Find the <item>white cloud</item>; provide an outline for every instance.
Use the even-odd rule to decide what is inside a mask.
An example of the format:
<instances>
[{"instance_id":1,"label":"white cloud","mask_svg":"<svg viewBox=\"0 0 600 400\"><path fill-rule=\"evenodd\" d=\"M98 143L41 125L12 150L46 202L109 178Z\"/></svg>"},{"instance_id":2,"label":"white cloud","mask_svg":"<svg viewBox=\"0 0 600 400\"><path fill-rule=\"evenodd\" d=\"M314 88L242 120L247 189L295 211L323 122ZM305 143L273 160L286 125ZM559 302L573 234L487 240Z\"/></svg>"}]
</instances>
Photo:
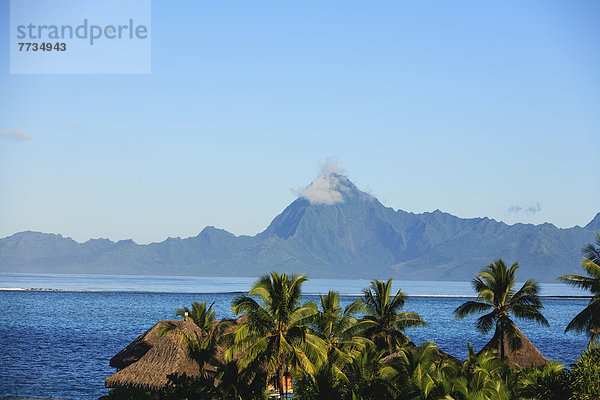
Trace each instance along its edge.
<instances>
[{"instance_id":1,"label":"white cloud","mask_svg":"<svg viewBox=\"0 0 600 400\"><path fill-rule=\"evenodd\" d=\"M77 123L72 123L74 124L69 125L69 129L74 132L78 134L86 136L90 135L89 131L84 127L81 125Z\"/></svg>"},{"instance_id":2,"label":"white cloud","mask_svg":"<svg viewBox=\"0 0 600 400\"><path fill-rule=\"evenodd\" d=\"M335 160L336 159L330 158L328 159L327 159L325 163L320 165L321 172L321 176L322 174L329 175L335 174L339 175L343 175L345 174L345 170L339 166Z\"/></svg>"},{"instance_id":3,"label":"white cloud","mask_svg":"<svg viewBox=\"0 0 600 400\"><path fill-rule=\"evenodd\" d=\"M31 136L22 130L17 128L13 128L15 129L10 129L7 131L0 130L0 137L4 137L13 140L17 141L21 141L30 140Z\"/></svg>"},{"instance_id":4,"label":"white cloud","mask_svg":"<svg viewBox=\"0 0 600 400\"><path fill-rule=\"evenodd\" d=\"M531 214L535 214L541 211L541 206L539 202L535 202L527 206L513 205L509 207L507 211L513 213L517 213L523 211Z\"/></svg>"},{"instance_id":5,"label":"white cloud","mask_svg":"<svg viewBox=\"0 0 600 400\"><path fill-rule=\"evenodd\" d=\"M311 184L304 188L299 189L295 191L299 196L306 199L312 204L322 204L331 205L344 202L342 191L347 190L343 185L340 185L340 176L345 172L334 160L330 159L319 168L321 169L320 173L317 177Z\"/></svg>"}]
</instances>

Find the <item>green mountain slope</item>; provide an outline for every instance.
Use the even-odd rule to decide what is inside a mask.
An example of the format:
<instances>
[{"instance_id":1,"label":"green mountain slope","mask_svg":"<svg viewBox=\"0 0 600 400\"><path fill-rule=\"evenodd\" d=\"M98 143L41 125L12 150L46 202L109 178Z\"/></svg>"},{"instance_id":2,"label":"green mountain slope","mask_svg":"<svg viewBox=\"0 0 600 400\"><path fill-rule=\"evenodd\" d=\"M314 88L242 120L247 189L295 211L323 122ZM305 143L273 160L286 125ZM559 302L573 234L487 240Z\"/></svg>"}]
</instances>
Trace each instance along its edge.
<instances>
[{"instance_id":1,"label":"green mountain slope","mask_svg":"<svg viewBox=\"0 0 600 400\"><path fill-rule=\"evenodd\" d=\"M544 281L553 281L557 275L578 272L581 246L594 240L594 231L600 230L600 213L585 227L560 229L550 224L535 225L521 224L509 225L486 218L464 219L436 210L430 213L416 214L384 207L375 197L361 191L343 175L329 174L312 183L262 232L254 236L236 236L226 231L208 226L197 236L184 239L170 238L162 242L140 245L130 240L115 242L105 239L92 240L82 243L57 235L26 231L0 240L0 272L135 274L229 276L257 276L271 270L307 273L310 277L347 278L388 278L434 280L468 280L485 265L501 256L509 263L519 261L525 276Z\"/></svg>"}]
</instances>

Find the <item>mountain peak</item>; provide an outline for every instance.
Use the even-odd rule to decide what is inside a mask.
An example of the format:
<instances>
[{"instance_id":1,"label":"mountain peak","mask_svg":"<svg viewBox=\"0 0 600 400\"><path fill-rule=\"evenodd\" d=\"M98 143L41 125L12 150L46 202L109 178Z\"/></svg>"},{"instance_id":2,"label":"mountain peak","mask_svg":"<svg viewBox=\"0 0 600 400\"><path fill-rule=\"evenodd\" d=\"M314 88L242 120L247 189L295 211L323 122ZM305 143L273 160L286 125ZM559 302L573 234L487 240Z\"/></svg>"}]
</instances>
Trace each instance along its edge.
<instances>
[{"instance_id":1,"label":"mountain peak","mask_svg":"<svg viewBox=\"0 0 600 400\"><path fill-rule=\"evenodd\" d=\"M600 230L600 213L598 213L585 227L593 230Z\"/></svg>"},{"instance_id":2,"label":"mountain peak","mask_svg":"<svg viewBox=\"0 0 600 400\"><path fill-rule=\"evenodd\" d=\"M296 191L299 196L313 205L332 205L342 203L347 200L367 200L374 199L372 196L358 189L337 165L330 162L321 168L321 173L307 186Z\"/></svg>"}]
</instances>

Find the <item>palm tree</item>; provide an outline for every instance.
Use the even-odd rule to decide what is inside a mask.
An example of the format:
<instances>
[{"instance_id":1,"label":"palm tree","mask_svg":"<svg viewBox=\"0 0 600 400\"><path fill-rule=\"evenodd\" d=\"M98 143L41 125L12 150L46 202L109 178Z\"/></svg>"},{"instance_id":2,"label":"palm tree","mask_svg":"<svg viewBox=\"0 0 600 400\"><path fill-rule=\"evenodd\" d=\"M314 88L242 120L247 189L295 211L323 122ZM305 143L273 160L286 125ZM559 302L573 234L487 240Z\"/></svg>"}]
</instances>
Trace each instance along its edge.
<instances>
[{"instance_id":1,"label":"palm tree","mask_svg":"<svg viewBox=\"0 0 600 400\"><path fill-rule=\"evenodd\" d=\"M511 399L511 393L514 377L511 369L505 361L499 360L497 349L488 349L477 355L467 341L468 353L468 357L460 368L456 377L451 380L451 387L452 397L456 399L465 400L477 399L478 400L496 400Z\"/></svg>"},{"instance_id":2,"label":"palm tree","mask_svg":"<svg viewBox=\"0 0 600 400\"><path fill-rule=\"evenodd\" d=\"M572 395L569 399L576 400L581 400L600 399L600 346L595 346L583 352L578 358L577 362L571 365L569 376L570 380L569 385L572 391Z\"/></svg>"},{"instance_id":3,"label":"palm tree","mask_svg":"<svg viewBox=\"0 0 600 400\"><path fill-rule=\"evenodd\" d=\"M197 377L190 377L173 375L169 377L175 389L195 391L199 398L228 398L228 394L234 389L238 391L243 391L246 399L257 398L261 392L255 394L258 378L254 384L246 377L246 373L238 374L236 365L234 374L230 365L222 358L223 348L230 344L230 336L236 321L227 319L216 321L216 313L213 309L214 301L209 307L204 300L202 303L193 302L191 308L181 307L176 310L175 316L192 322L202 330L202 335L190 334L183 334L182 339L189 357L197 362L201 374ZM159 336L166 335L177 327L175 323L168 321L159 329Z\"/></svg>"},{"instance_id":4,"label":"palm tree","mask_svg":"<svg viewBox=\"0 0 600 400\"><path fill-rule=\"evenodd\" d=\"M207 303L204 301L200 303L193 301L191 309L186 307L181 307L176 310L175 317L180 317L184 320L188 319L195 323L200 329L209 334L214 330L217 324L214 323L216 315L216 312L212 310L214 302L207 308ZM158 333L161 337L175 329L177 325L172 322L168 321L160 327Z\"/></svg>"},{"instance_id":5,"label":"palm tree","mask_svg":"<svg viewBox=\"0 0 600 400\"><path fill-rule=\"evenodd\" d=\"M457 308L454 312L456 319L461 319L471 314L483 312L488 312L477 320L477 329L484 334L488 333L495 325L497 336L500 341L500 358L505 359L504 337L508 337L511 350L516 351L522 346L514 323L511 318L511 313L519 318L532 320L544 325L550 325L540 311L543 307L539 297L539 286L535 280L527 280L519 290L515 292L515 274L519 266L517 262L508 268L503 260L499 259L485 267L472 282L474 288L478 295L476 301L468 301Z\"/></svg>"},{"instance_id":6,"label":"palm tree","mask_svg":"<svg viewBox=\"0 0 600 400\"><path fill-rule=\"evenodd\" d=\"M519 375L518 388L518 393L521 399L528 400L542 399L549 400L559 400L571 398L572 390L569 380L569 376L563 365L557 363L553 363L543 367L532 367L522 370Z\"/></svg>"},{"instance_id":7,"label":"palm tree","mask_svg":"<svg viewBox=\"0 0 600 400\"><path fill-rule=\"evenodd\" d=\"M397 375L397 371L392 367L381 362L385 357L387 351L378 349L374 344L367 344L358 352L352 355L351 362L344 367L344 372L351 390L353 399L370 400L382 400L393 399L397 397L396 391L392 382L394 381Z\"/></svg>"},{"instance_id":8,"label":"palm tree","mask_svg":"<svg viewBox=\"0 0 600 400\"><path fill-rule=\"evenodd\" d=\"M596 248L591 244L586 245L582 250L583 258L581 264L589 276L571 275L564 275L557 278L566 284L588 290L592 293L593 297L589 302L586 308L573 318L566 328L564 332L573 330L581 332L585 331L589 338L589 347L599 344L598 340L600 337L600 234L596 233Z\"/></svg>"},{"instance_id":9,"label":"palm tree","mask_svg":"<svg viewBox=\"0 0 600 400\"><path fill-rule=\"evenodd\" d=\"M404 332L408 328L429 326L418 313L410 312L399 312L404 306L407 299L406 294L400 289L392 298L392 278L385 282L377 280L372 281L370 287L362 292L364 295L362 299L365 315L362 320L362 324L366 327L365 335L387 348L388 354L392 354L400 344L401 345L411 342Z\"/></svg>"},{"instance_id":10,"label":"palm tree","mask_svg":"<svg viewBox=\"0 0 600 400\"><path fill-rule=\"evenodd\" d=\"M362 310L362 303L357 299L342 309L339 292L330 291L327 295L320 295L318 311L311 320L310 325L325 343L327 356L326 360L313 375L303 377L294 393L301 399L339 399L347 397L351 394L348 388L348 379L344 374L343 370L366 344L373 344L368 339L355 335L360 329L361 324L354 316Z\"/></svg>"},{"instance_id":11,"label":"palm tree","mask_svg":"<svg viewBox=\"0 0 600 400\"><path fill-rule=\"evenodd\" d=\"M458 367L455 363L439 355L436 344L430 343L424 343L418 347L404 348L394 355L392 360L389 362L398 372L397 384L399 388L400 394L396 399L405 400L447 399L451 389L451 380L456 374Z\"/></svg>"},{"instance_id":12,"label":"palm tree","mask_svg":"<svg viewBox=\"0 0 600 400\"><path fill-rule=\"evenodd\" d=\"M239 325L235 331L233 343L226 353L226 357L232 360L235 354L240 371L252 364L261 364L269 377L274 377L282 399L284 395L284 387L287 382L285 378L288 372L301 372L312 375L325 357L325 343L305 325L318 312L314 303L300 306L301 294L301 285L308 279L303 275L280 275L273 272L260 278L253 286L248 295L244 295L234 299L232 307L234 315L246 313L246 320ZM259 297L256 301L252 296Z\"/></svg>"},{"instance_id":13,"label":"palm tree","mask_svg":"<svg viewBox=\"0 0 600 400\"><path fill-rule=\"evenodd\" d=\"M326 295L320 295L320 307L314 316L311 324L314 329L323 339L327 347L328 356L332 356L336 355L343 356L348 352L342 351L342 347L349 348L356 348L364 345L366 338L355 336L355 333L360 330L361 324L354 316L362 310L364 304L359 300L354 301L342 309L339 292L331 291Z\"/></svg>"},{"instance_id":14,"label":"palm tree","mask_svg":"<svg viewBox=\"0 0 600 400\"><path fill-rule=\"evenodd\" d=\"M182 307L178 308L175 314L176 317L180 316L184 319L189 319L193 321L199 328L205 331L209 331L212 327L214 320L215 322L216 313L213 309L214 301L207 309L207 305L205 301L201 302L202 303L194 302L193 301L191 309L186 307Z\"/></svg>"}]
</instances>

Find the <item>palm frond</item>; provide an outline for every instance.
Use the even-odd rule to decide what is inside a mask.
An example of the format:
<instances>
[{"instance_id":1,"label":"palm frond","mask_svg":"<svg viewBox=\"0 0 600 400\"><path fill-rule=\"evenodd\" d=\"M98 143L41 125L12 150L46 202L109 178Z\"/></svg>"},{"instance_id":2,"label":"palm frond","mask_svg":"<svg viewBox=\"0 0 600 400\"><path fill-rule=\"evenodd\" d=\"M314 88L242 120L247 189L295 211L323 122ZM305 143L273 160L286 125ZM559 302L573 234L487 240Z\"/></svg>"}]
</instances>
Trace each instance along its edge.
<instances>
[{"instance_id":1,"label":"palm frond","mask_svg":"<svg viewBox=\"0 0 600 400\"><path fill-rule=\"evenodd\" d=\"M175 317L180 317L178 316L185 317L191 313L190 309L186 307L180 307L176 310L175 315Z\"/></svg>"},{"instance_id":2,"label":"palm frond","mask_svg":"<svg viewBox=\"0 0 600 400\"><path fill-rule=\"evenodd\" d=\"M403 308L405 304L407 299L407 295L401 290L403 289L399 289L394 297L388 302L387 307L393 311L395 311ZM389 281L390 285L390 290L391 288L391 280Z\"/></svg>"},{"instance_id":3,"label":"palm frond","mask_svg":"<svg viewBox=\"0 0 600 400\"><path fill-rule=\"evenodd\" d=\"M343 316L350 316L355 315L363 311L363 304L358 298L351 303L345 307L343 312Z\"/></svg>"},{"instance_id":4,"label":"palm frond","mask_svg":"<svg viewBox=\"0 0 600 400\"><path fill-rule=\"evenodd\" d=\"M161 337L165 336L167 334L175 329L177 325L172 322L168 321L167 321L159 327L158 332L158 336Z\"/></svg>"},{"instance_id":5,"label":"palm frond","mask_svg":"<svg viewBox=\"0 0 600 400\"><path fill-rule=\"evenodd\" d=\"M318 314L318 309L315 303L308 302L303 306L295 309L289 317L288 322L287 320L289 326L303 325L309 322L314 316Z\"/></svg>"},{"instance_id":6,"label":"palm frond","mask_svg":"<svg viewBox=\"0 0 600 400\"><path fill-rule=\"evenodd\" d=\"M484 290L489 289L486 282L485 282L479 277L475 277L477 278L472 279L471 283L475 292L479 292L478 293Z\"/></svg>"},{"instance_id":7,"label":"palm frond","mask_svg":"<svg viewBox=\"0 0 600 400\"><path fill-rule=\"evenodd\" d=\"M580 313L576 315L570 323L566 326L565 332L570 331L577 331L579 332L590 331L594 329L600 329L600 299L592 299L586 308L583 309Z\"/></svg>"},{"instance_id":8,"label":"palm frond","mask_svg":"<svg viewBox=\"0 0 600 400\"><path fill-rule=\"evenodd\" d=\"M261 298L264 307L268 308L270 304L272 299L270 297L272 292L273 284L271 280L272 275L263 275L255 282L252 288L249 292L249 296L257 296Z\"/></svg>"},{"instance_id":9,"label":"palm frond","mask_svg":"<svg viewBox=\"0 0 600 400\"><path fill-rule=\"evenodd\" d=\"M595 242L598 247L596 249L593 244L588 244L583 247L582 251L583 257L587 259L596 264L600 264L600 233L596 233L596 237ZM600 275L596 275L594 276L600 277Z\"/></svg>"},{"instance_id":10,"label":"palm frond","mask_svg":"<svg viewBox=\"0 0 600 400\"><path fill-rule=\"evenodd\" d=\"M568 285L576 287L582 289L591 291L597 284L597 279L591 278L585 276L570 274L568 275L563 275L558 277L557 279L562 282Z\"/></svg>"},{"instance_id":11,"label":"palm frond","mask_svg":"<svg viewBox=\"0 0 600 400\"><path fill-rule=\"evenodd\" d=\"M522 341L520 336L514 323L508 318L503 318L500 323L502 331L506 337L508 341L509 347L512 352L516 352L520 350L522 346ZM500 340L504 340L501 337Z\"/></svg>"},{"instance_id":12,"label":"palm frond","mask_svg":"<svg viewBox=\"0 0 600 400\"><path fill-rule=\"evenodd\" d=\"M508 301L512 304L522 301L532 302L528 304L535 304L539 303L541 306L541 302L539 302L539 296L540 288L538 283L534 280L531 279L526 281L518 291L512 295Z\"/></svg>"},{"instance_id":13,"label":"palm frond","mask_svg":"<svg viewBox=\"0 0 600 400\"><path fill-rule=\"evenodd\" d=\"M483 301L489 304L498 304L498 302L496 294L491 288L485 288L478 293L476 300L479 301Z\"/></svg>"},{"instance_id":14,"label":"palm frond","mask_svg":"<svg viewBox=\"0 0 600 400\"><path fill-rule=\"evenodd\" d=\"M255 312L263 307L259 303L250 296L243 295L233 298L232 304L231 308L234 315L237 315L248 312Z\"/></svg>"},{"instance_id":15,"label":"palm frond","mask_svg":"<svg viewBox=\"0 0 600 400\"><path fill-rule=\"evenodd\" d=\"M374 316L381 315L381 310L378 306L379 304L374 295L369 289L363 292L364 294L361 300L363 304L362 307L365 314Z\"/></svg>"},{"instance_id":16,"label":"palm frond","mask_svg":"<svg viewBox=\"0 0 600 400\"><path fill-rule=\"evenodd\" d=\"M582 266L590 276L597 280L600 279L600 261L596 259L592 259L584 258L581 263Z\"/></svg>"},{"instance_id":17,"label":"palm frond","mask_svg":"<svg viewBox=\"0 0 600 400\"><path fill-rule=\"evenodd\" d=\"M412 312L402 312L397 314L397 319L393 325L400 331L404 331L406 329L411 328L424 327L428 327L429 325L419 314Z\"/></svg>"},{"instance_id":18,"label":"palm frond","mask_svg":"<svg viewBox=\"0 0 600 400\"><path fill-rule=\"evenodd\" d=\"M265 336L267 337L257 338L250 343L246 342L246 341L233 345L230 351L234 354L240 355L237 361L238 368L240 371L244 369L254 361L258 357L265 353L265 351L269 345L269 342L274 339L269 336ZM243 343L246 346L239 346Z\"/></svg>"},{"instance_id":19,"label":"palm frond","mask_svg":"<svg viewBox=\"0 0 600 400\"><path fill-rule=\"evenodd\" d=\"M512 306L512 310L515 316L521 319L533 320L540 324L545 326L549 326L547 319L542 315L537 307L533 305L529 304L517 304Z\"/></svg>"},{"instance_id":20,"label":"palm frond","mask_svg":"<svg viewBox=\"0 0 600 400\"><path fill-rule=\"evenodd\" d=\"M477 329L481 332L485 334L489 332L492 328L496 319L496 316L494 312L493 312L486 314L478 318L477 323Z\"/></svg>"},{"instance_id":21,"label":"palm frond","mask_svg":"<svg viewBox=\"0 0 600 400\"><path fill-rule=\"evenodd\" d=\"M466 317L472 314L481 312L485 312L492 308L490 304L474 301L467 301L461 305L453 312L456 319L461 319Z\"/></svg>"}]
</instances>

